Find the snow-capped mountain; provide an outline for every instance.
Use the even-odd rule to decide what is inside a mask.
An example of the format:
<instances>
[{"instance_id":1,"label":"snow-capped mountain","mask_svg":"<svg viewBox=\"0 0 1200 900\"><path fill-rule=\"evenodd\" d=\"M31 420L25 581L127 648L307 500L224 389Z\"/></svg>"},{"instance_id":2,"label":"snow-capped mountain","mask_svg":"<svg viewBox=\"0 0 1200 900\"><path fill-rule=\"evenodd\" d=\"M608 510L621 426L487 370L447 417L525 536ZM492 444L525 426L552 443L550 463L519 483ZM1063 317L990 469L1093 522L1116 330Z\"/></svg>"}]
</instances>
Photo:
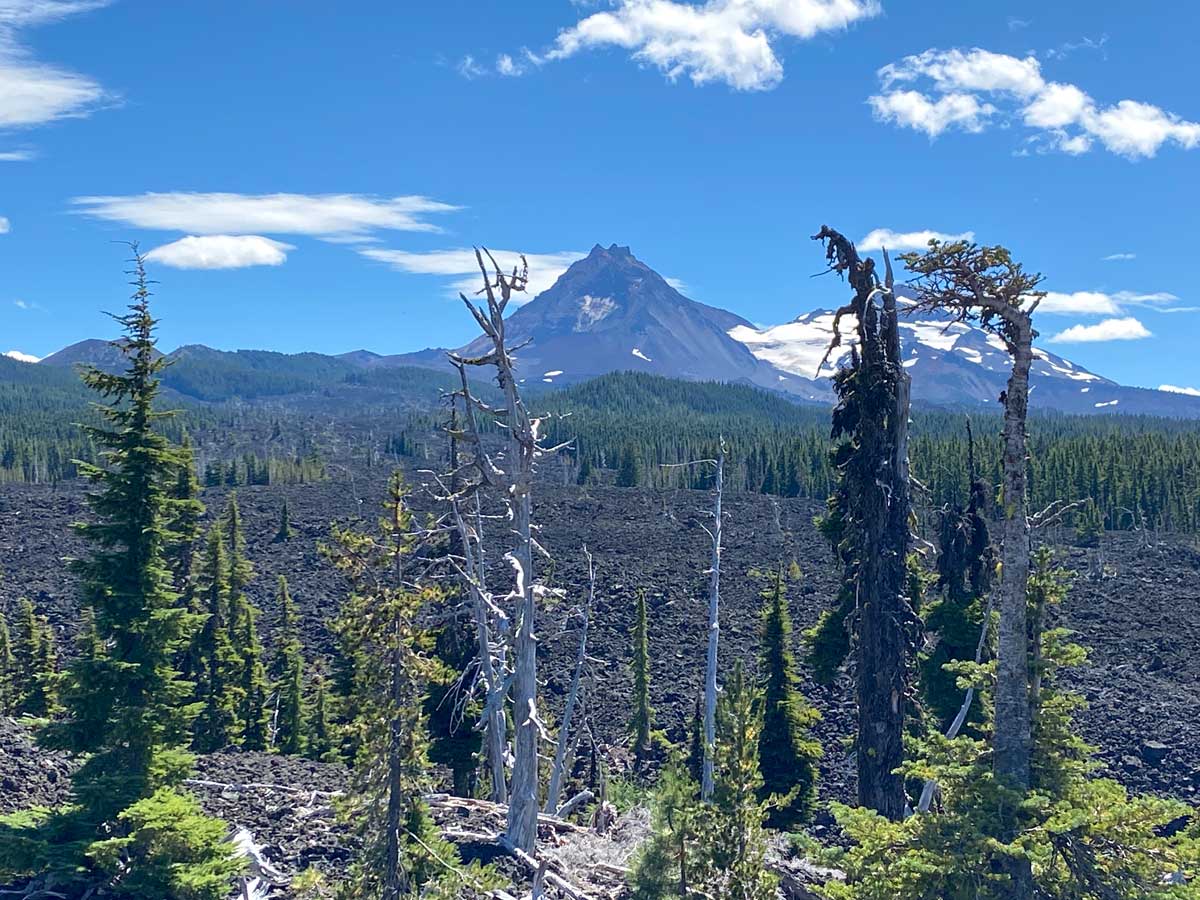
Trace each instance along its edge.
<instances>
[{"instance_id":1,"label":"snow-capped mountain","mask_svg":"<svg viewBox=\"0 0 1200 900\"><path fill-rule=\"evenodd\" d=\"M923 312L902 316L900 324L904 363L912 378L914 398L937 405L993 404L1005 384L1012 363L1000 337L945 315ZM1031 378L1033 404L1070 412L1130 411L1178 415L1191 404L1180 404L1164 392L1127 388L1041 348L1036 348ZM850 340L833 352L818 374L818 368L833 336L833 311L818 309L785 324L764 328L737 326L729 334L747 346L758 358L793 376L826 382L850 351ZM844 338L854 333L854 318L844 317L840 326ZM901 297L901 310L913 304Z\"/></svg>"}]
</instances>

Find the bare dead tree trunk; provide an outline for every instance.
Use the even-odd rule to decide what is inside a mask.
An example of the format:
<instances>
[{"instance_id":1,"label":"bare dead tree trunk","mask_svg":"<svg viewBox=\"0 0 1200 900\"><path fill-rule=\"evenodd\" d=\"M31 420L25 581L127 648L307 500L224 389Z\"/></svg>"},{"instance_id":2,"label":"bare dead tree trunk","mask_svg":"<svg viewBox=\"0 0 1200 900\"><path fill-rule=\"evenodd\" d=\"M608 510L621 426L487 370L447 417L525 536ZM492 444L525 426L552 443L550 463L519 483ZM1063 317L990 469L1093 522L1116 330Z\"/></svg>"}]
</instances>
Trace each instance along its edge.
<instances>
[{"instance_id":1,"label":"bare dead tree trunk","mask_svg":"<svg viewBox=\"0 0 1200 900\"><path fill-rule=\"evenodd\" d=\"M495 488L508 507L516 546L506 555L514 571L514 585L506 600L516 611L516 630L513 650L512 695L515 736L505 843L515 851L533 852L536 842L539 779L538 746L544 732L537 712L537 646L535 630L538 597L545 591L535 582L534 556L535 544L531 520L533 472L536 459L569 445L545 448L538 443L541 420L529 416L519 392L511 352L506 342L504 313L514 291L523 291L527 282L527 264L509 274L504 273L487 250L475 254L483 279L486 307L478 307L461 294L462 300L490 341L491 349L479 357L450 356L462 379L468 434L458 436L472 444L472 465L479 472L479 485ZM504 399L503 408L492 409L470 393L465 373L467 367L493 367ZM477 408L497 420L508 433L508 445L501 469L484 449L473 415ZM486 253L491 269L483 262Z\"/></svg>"},{"instance_id":2,"label":"bare dead tree trunk","mask_svg":"<svg viewBox=\"0 0 1200 900\"><path fill-rule=\"evenodd\" d=\"M559 729L554 761L548 788L545 809L546 814L556 813L566 772L566 764L569 746L574 744L571 738L571 722L579 696L583 670L586 664L587 642L591 612L595 596L595 568L592 556L584 546L584 554L588 564L589 585L587 599L583 609L575 663L570 688Z\"/></svg>"},{"instance_id":3,"label":"bare dead tree trunk","mask_svg":"<svg viewBox=\"0 0 1200 900\"><path fill-rule=\"evenodd\" d=\"M715 719L717 700L717 668L719 637L720 573L722 538L722 507L724 480L725 446L722 438L716 465L712 538L712 549L707 632L708 636L705 685L704 725L704 750L702 774L702 800L710 801L714 788Z\"/></svg>"}]
</instances>

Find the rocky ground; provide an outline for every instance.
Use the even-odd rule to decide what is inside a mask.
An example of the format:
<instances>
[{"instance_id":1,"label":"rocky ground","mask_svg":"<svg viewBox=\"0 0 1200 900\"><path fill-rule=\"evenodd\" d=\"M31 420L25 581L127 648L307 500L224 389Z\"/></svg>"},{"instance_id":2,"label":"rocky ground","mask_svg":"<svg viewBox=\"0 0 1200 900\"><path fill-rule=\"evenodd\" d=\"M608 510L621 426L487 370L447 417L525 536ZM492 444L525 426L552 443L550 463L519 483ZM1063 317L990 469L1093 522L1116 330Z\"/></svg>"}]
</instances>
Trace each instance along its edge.
<instances>
[{"instance_id":1,"label":"rocky ground","mask_svg":"<svg viewBox=\"0 0 1200 900\"><path fill-rule=\"evenodd\" d=\"M709 538L704 529L710 498L705 493L542 485L534 511L542 542L554 560L548 579L567 593L539 625L544 655L541 667L553 708L568 684L576 634L565 627L585 588L584 545L595 555L598 583L589 654L596 658L586 715L599 741L621 740L631 687L627 667L634 598L643 589L649 601L653 700L660 725L673 740L681 738L702 682ZM1061 617L1090 652L1089 664L1070 678L1090 703L1080 722L1110 773L1131 787L1194 800L1200 785L1200 554L1194 540L1162 536L1147 546L1133 534L1109 534L1099 552L1105 578L1090 581L1082 573L1097 568L1096 551L1064 548L1063 562L1078 573ZM273 596L276 574L286 574L302 612L304 639L313 654L329 650L328 623L346 587L317 551L332 521L375 516L386 476L377 470L350 481L240 489L239 496L256 576L251 589L269 637L275 623ZM757 640L760 585L750 572L796 561L805 575L789 592L796 633L812 624L835 591L837 576L828 549L811 524L819 507L811 501L734 494L727 498L721 622L721 671L727 671L738 657L752 662ZM19 596L29 596L67 641L75 621L75 582L62 561L85 550L67 526L87 513L78 487L8 486L0 488L0 609L11 610ZM326 818L296 818L296 810L312 808L301 792L333 789L341 775L328 767L256 754L224 754L202 760L199 778L230 783L284 784L303 790L269 799L210 787L200 792L212 809L250 828L289 861L346 852L336 839L315 850L313 837L335 828ZM37 754L19 728L0 722L0 809L53 799L62 784L66 761ZM852 731L853 705L847 683L818 687L805 676L804 688L824 717L817 731L825 747L822 792L826 799L852 795L852 766L842 742ZM288 543L272 542L286 497L296 533ZM213 489L203 498L215 514L224 503L223 491ZM275 823L295 822L294 837Z\"/></svg>"}]
</instances>

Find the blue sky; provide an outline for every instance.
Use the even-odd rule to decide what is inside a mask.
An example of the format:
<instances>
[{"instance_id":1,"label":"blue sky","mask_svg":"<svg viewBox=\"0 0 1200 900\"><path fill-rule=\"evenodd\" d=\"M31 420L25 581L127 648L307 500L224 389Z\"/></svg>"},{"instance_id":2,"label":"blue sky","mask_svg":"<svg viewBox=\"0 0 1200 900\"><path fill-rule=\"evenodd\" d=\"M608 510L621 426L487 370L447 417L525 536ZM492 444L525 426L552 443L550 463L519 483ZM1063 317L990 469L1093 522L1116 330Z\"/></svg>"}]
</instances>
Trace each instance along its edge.
<instances>
[{"instance_id":1,"label":"blue sky","mask_svg":"<svg viewBox=\"0 0 1200 900\"><path fill-rule=\"evenodd\" d=\"M924 230L1008 245L1054 292L1037 317L1046 346L1100 373L1131 384L1199 387L1200 299L1191 269L1200 235L1200 58L1192 47L1200 10L1183 0L1146 8L1114 0L990 3L889 0L616 0L445 0L437 4L255 0L169 3L146 0L0 0L0 348L41 356L71 342L113 332L100 310L119 308L125 295L122 240L137 240L152 256L163 347L198 342L221 348L395 352L464 342L475 333L453 287L468 277L460 250L478 244L527 253L542 286L594 243L622 243L697 299L731 309L758 323L776 323L842 299L846 290L830 279L811 279L822 258L808 238L825 222L862 240L881 228L890 247Z\"/></svg>"}]
</instances>

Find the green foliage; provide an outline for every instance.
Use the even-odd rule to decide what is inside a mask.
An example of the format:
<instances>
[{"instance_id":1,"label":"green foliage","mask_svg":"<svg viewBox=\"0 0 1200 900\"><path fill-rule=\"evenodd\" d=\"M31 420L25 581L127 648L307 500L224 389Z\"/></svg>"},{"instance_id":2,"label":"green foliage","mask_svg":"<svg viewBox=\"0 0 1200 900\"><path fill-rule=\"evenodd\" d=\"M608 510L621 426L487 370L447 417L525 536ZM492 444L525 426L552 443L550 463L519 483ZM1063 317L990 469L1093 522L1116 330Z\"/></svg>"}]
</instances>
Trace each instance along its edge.
<instances>
[{"instance_id":1,"label":"green foliage","mask_svg":"<svg viewBox=\"0 0 1200 900\"><path fill-rule=\"evenodd\" d=\"M275 542L285 542L291 539L293 534L288 503L285 497L281 510L280 523L277 532L274 538Z\"/></svg>"},{"instance_id":2,"label":"green foliage","mask_svg":"<svg viewBox=\"0 0 1200 900\"><path fill-rule=\"evenodd\" d=\"M53 632L45 617L38 615L32 603L26 598L18 600L18 612L11 654L14 674L14 710L17 714L40 718L48 716L55 707L58 681L55 646Z\"/></svg>"},{"instance_id":3,"label":"green foliage","mask_svg":"<svg viewBox=\"0 0 1200 900\"><path fill-rule=\"evenodd\" d=\"M312 759L332 761L337 757L334 751L327 711L327 693L324 677L318 672L314 677L312 712L309 720L305 746L305 755Z\"/></svg>"},{"instance_id":4,"label":"green foliage","mask_svg":"<svg viewBox=\"0 0 1200 900\"><path fill-rule=\"evenodd\" d=\"M652 834L635 859L630 878L632 896L638 900L655 900L672 897L723 900L775 900L777 878L766 868L767 834L765 822L769 807L758 798L763 784L757 758L762 735L761 696L746 679L740 661L719 700L714 758L714 792L711 804L699 802L696 782L689 777L678 759L667 766L657 788L652 809Z\"/></svg>"},{"instance_id":5,"label":"green foliage","mask_svg":"<svg viewBox=\"0 0 1200 900\"><path fill-rule=\"evenodd\" d=\"M275 642L276 648L272 663L273 689L277 703L273 739L274 746L281 752L288 754L300 754L303 749L305 726L305 713L303 692L304 682L304 662L296 609L291 597L286 576L279 575L277 601L279 605L280 623Z\"/></svg>"},{"instance_id":6,"label":"green foliage","mask_svg":"<svg viewBox=\"0 0 1200 900\"><path fill-rule=\"evenodd\" d=\"M759 669L761 682L763 730L758 746L758 760L763 782L759 795L762 800L778 797L769 814L768 823L772 828L789 829L810 818L815 800L821 745L811 736L811 729L822 717L800 692L792 650L792 626L787 604L785 583L781 571L762 593L765 603L762 616L761 656Z\"/></svg>"},{"instance_id":7,"label":"green foliage","mask_svg":"<svg viewBox=\"0 0 1200 900\"><path fill-rule=\"evenodd\" d=\"M664 768L653 795L651 811L651 834L639 849L633 861L630 874L631 900L661 900L672 897L689 898L693 896L693 880L702 868L701 858L703 853L700 840L706 817L698 798L699 790L697 783L677 760Z\"/></svg>"},{"instance_id":8,"label":"green foliage","mask_svg":"<svg viewBox=\"0 0 1200 900\"><path fill-rule=\"evenodd\" d=\"M232 684L236 685L236 708L240 747L249 750L264 750L268 747L269 729L268 699L270 691L263 661L263 648L257 632L258 610L244 593L254 571L245 555L245 544L236 492L229 495L224 515L220 523L226 549L228 596L227 628L230 646L235 648Z\"/></svg>"},{"instance_id":9,"label":"green foliage","mask_svg":"<svg viewBox=\"0 0 1200 900\"><path fill-rule=\"evenodd\" d=\"M193 726L193 745L199 752L210 752L222 749L234 742L237 731L237 710L240 703L238 677L240 662L230 639L229 618L228 572L220 523L214 523L207 536L205 554L200 570L196 597L197 607L205 617L203 626L194 640L191 654L196 682L196 699L202 706Z\"/></svg>"},{"instance_id":10,"label":"green foliage","mask_svg":"<svg viewBox=\"0 0 1200 900\"><path fill-rule=\"evenodd\" d=\"M98 869L106 873L115 887L109 895L144 900L152 898L171 898L175 900L224 900L228 895L232 879L243 867L239 860L231 858L223 837L229 828L223 821L204 815L193 795L161 787L152 795L135 803L119 815L120 835L93 843L87 852Z\"/></svg>"},{"instance_id":11,"label":"green foliage","mask_svg":"<svg viewBox=\"0 0 1200 900\"><path fill-rule=\"evenodd\" d=\"M94 518L75 527L95 548L90 557L73 562L90 616L80 649L62 681L63 712L39 735L44 744L82 756L82 763L72 775L72 805L57 813L37 813L7 819L0 828L0 881L33 878L35 895L44 884L79 886L80 892L161 900L217 900L226 894L235 865L221 824L205 817L177 787L190 770L192 757L183 750L197 708L191 703L192 685L182 680L173 664L200 624L200 617L178 605L165 552L176 538L168 525L176 519L171 491L183 457L154 426L165 416L154 408L163 361L156 350L142 258L136 258L135 292L127 314L118 318L127 335L114 345L128 365L124 373L85 370L83 380L107 402L98 408L101 424L87 427L104 463L80 468L97 488L87 496Z\"/></svg>"},{"instance_id":12,"label":"green foliage","mask_svg":"<svg viewBox=\"0 0 1200 900\"><path fill-rule=\"evenodd\" d=\"M981 723L982 737L964 736L949 741L935 732L917 743L917 752L904 768L909 777L935 779L940 789L940 806L933 811L893 823L871 811L835 805L835 815L853 845L834 859L849 875L845 884L832 882L821 889L824 896L838 900L996 900L1008 896L1004 861L1016 857L1030 861L1038 897L1049 900L1146 900L1193 897L1200 859L1200 837L1194 828L1166 827L1194 814L1185 803L1153 797L1132 797L1113 780L1089 777L1094 768L1089 749L1074 732L1072 714L1081 701L1061 688L1062 667L1080 663L1083 654L1060 629L1041 629L1047 610L1060 602L1065 590L1064 573L1053 568L1048 550L1040 553L1030 582L1029 601L1035 639L1032 657L1035 706L1033 788L1023 801L1006 790L994 779L987 736L991 725L989 700L994 678L992 665L957 664L962 684L977 685L989 714ZM1018 820L1017 838L1004 841L1005 810L1015 809Z\"/></svg>"},{"instance_id":13,"label":"green foliage","mask_svg":"<svg viewBox=\"0 0 1200 900\"><path fill-rule=\"evenodd\" d=\"M616 487L636 487L642 482L642 463L639 452L635 446L631 444L626 446L621 458L620 466L616 476L615 483Z\"/></svg>"},{"instance_id":14,"label":"green foliage","mask_svg":"<svg viewBox=\"0 0 1200 900\"><path fill-rule=\"evenodd\" d=\"M427 730L423 707L424 692L441 667L427 649L427 637L420 625L422 611L442 601L440 590L408 579L404 565L418 549L412 514L407 505L408 490L399 472L391 479L377 535L334 526L334 545L323 550L352 583L353 592L344 604L335 626L343 653L354 661L350 695L354 717L350 724L357 737L351 788L342 806L342 815L362 841L362 848L338 896L363 900L412 896L451 898L485 896L497 881L491 872L476 865L463 867L455 849L441 837L430 821L422 795L431 788Z\"/></svg>"},{"instance_id":15,"label":"green foliage","mask_svg":"<svg viewBox=\"0 0 1200 900\"><path fill-rule=\"evenodd\" d=\"M703 774L704 744L703 705L703 696L697 696L694 706L693 715L689 731L688 753L685 762L687 774L697 783L701 782Z\"/></svg>"},{"instance_id":16,"label":"green foliage","mask_svg":"<svg viewBox=\"0 0 1200 900\"><path fill-rule=\"evenodd\" d=\"M478 769L482 735L475 727L482 710L480 703L466 694L462 677L475 658L475 645L462 618L455 617L435 634L434 653L441 665L429 682L424 707L430 738L429 757L432 762L446 767L451 771L453 793L458 796L472 796Z\"/></svg>"},{"instance_id":17,"label":"green foliage","mask_svg":"<svg viewBox=\"0 0 1200 900\"><path fill-rule=\"evenodd\" d=\"M926 706L935 718L933 726L944 732L962 705L962 691L951 663L974 659L983 622L984 599L991 586L997 563L985 516L988 488L981 480L975 479L966 509L953 504L942 510L939 529L939 552L937 562L936 596L922 611L927 634L934 639L932 649L921 654L919 661L922 691ZM967 723L974 725L980 718L980 706L974 703Z\"/></svg>"},{"instance_id":18,"label":"green foliage","mask_svg":"<svg viewBox=\"0 0 1200 900\"><path fill-rule=\"evenodd\" d=\"M1075 536L1076 546L1088 548L1099 547L1104 528L1104 524L1094 499L1089 498L1080 514L1076 515Z\"/></svg>"}]
</instances>

